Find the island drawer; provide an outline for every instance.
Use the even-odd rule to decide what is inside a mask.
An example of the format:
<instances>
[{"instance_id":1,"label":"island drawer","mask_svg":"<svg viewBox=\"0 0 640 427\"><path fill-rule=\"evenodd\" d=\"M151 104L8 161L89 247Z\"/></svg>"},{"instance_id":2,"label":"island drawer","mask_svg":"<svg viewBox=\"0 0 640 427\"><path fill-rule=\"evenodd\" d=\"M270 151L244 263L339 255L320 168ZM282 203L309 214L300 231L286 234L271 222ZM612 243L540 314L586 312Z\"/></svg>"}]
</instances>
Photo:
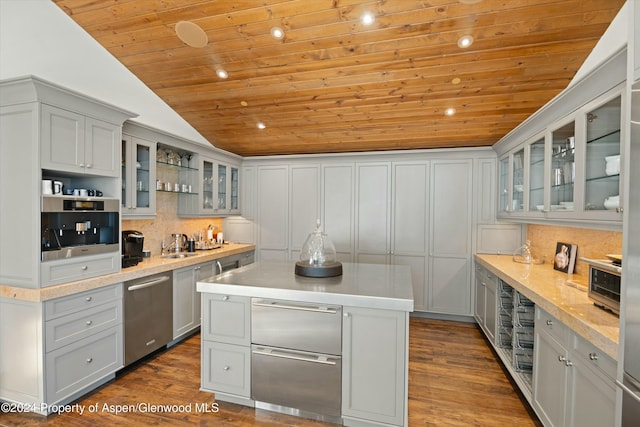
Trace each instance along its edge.
<instances>
[{"instance_id":1,"label":"island drawer","mask_svg":"<svg viewBox=\"0 0 640 427\"><path fill-rule=\"evenodd\" d=\"M251 323L252 343L261 345L337 355L341 354L342 340L342 307L338 306L256 298L251 299Z\"/></svg>"}]
</instances>

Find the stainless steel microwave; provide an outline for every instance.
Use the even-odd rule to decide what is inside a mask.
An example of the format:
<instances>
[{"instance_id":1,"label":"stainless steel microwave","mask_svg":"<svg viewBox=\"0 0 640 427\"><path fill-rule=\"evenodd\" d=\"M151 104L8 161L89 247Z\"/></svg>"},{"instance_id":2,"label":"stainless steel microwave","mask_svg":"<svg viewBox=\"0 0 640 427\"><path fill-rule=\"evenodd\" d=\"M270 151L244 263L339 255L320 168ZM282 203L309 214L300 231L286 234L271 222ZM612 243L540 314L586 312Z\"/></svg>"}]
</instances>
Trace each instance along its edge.
<instances>
[{"instance_id":1,"label":"stainless steel microwave","mask_svg":"<svg viewBox=\"0 0 640 427\"><path fill-rule=\"evenodd\" d=\"M595 305L619 315L620 309L621 279L622 268L611 261L605 260L598 260L582 259L589 264L588 295L589 299L592 300Z\"/></svg>"}]
</instances>

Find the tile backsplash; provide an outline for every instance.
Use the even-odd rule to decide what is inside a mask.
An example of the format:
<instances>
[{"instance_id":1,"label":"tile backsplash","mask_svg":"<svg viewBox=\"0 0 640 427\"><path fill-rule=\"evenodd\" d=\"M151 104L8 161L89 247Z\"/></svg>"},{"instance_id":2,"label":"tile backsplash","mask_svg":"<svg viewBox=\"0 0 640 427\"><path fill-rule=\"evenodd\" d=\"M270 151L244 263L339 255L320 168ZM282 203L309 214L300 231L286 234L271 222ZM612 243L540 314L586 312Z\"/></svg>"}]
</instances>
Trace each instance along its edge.
<instances>
[{"instance_id":1,"label":"tile backsplash","mask_svg":"<svg viewBox=\"0 0 640 427\"><path fill-rule=\"evenodd\" d=\"M553 269L553 261L557 242L576 244L578 247L575 273L582 275L588 275L588 265L578 259L582 257L596 259L605 259L607 254L622 254L622 232L566 227L532 224L528 224L527 229L527 240L530 240L535 252L545 256L545 263Z\"/></svg>"},{"instance_id":2,"label":"tile backsplash","mask_svg":"<svg viewBox=\"0 0 640 427\"><path fill-rule=\"evenodd\" d=\"M156 210L157 216L153 219L137 219L133 220L127 219L122 219L122 230L136 230L141 232L145 235L144 244L144 250L150 250L152 256L160 255L161 249L161 243L164 238L167 245L171 242L171 233L182 233L188 236L202 232L210 225L217 227L215 232L222 231L223 222L222 218L216 218L212 217L204 218L182 218L177 215L177 200L178 195L173 193L156 192Z\"/></svg>"}]
</instances>

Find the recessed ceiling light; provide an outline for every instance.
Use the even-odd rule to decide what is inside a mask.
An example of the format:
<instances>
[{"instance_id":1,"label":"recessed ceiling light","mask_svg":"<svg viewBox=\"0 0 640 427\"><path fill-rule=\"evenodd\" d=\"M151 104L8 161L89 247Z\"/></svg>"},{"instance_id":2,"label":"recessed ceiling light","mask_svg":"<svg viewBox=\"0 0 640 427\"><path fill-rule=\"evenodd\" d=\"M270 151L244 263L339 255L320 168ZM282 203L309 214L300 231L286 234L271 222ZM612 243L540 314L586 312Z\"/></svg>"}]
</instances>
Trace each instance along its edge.
<instances>
[{"instance_id":1,"label":"recessed ceiling light","mask_svg":"<svg viewBox=\"0 0 640 427\"><path fill-rule=\"evenodd\" d=\"M227 79L228 77L228 73L223 69L219 67L216 68L216 73L219 78L223 79Z\"/></svg>"},{"instance_id":2,"label":"recessed ceiling light","mask_svg":"<svg viewBox=\"0 0 640 427\"><path fill-rule=\"evenodd\" d=\"M367 26L373 24L375 21L375 15L371 12L366 12L361 15L361 20L362 24Z\"/></svg>"},{"instance_id":3,"label":"recessed ceiling light","mask_svg":"<svg viewBox=\"0 0 640 427\"><path fill-rule=\"evenodd\" d=\"M247 107L248 106L248 102L243 100L243 101L240 102L240 105L244 107Z\"/></svg>"},{"instance_id":4,"label":"recessed ceiling light","mask_svg":"<svg viewBox=\"0 0 640 427\"><path fill-rule=\"evenodd\" d=\"M459 0L460 3L465 4L473 4L478 3L483 0Z\"/></svg>"},{"instance_id":5,"label":"recessed ceiling light","mask_svg":"<svg viewBox=\"0 0 640 427\"><path fill-rule=\"evenodd\" d=\"M266 127L266 125L262 122L258 122L256 125L258 129L265 129Z\"/></svg>"},{"instance_id":6,"label":"recessed ceiling light","mask_svg":"<svg viewBox=\"0 0 640 427\"><path fill-rule=\"evenodd\" d=\"M465 35L460 38L457 43L460 48L466 48L472 45L474 40L472 36L468 35Z\"/></svg>"},{"instance_id":7,"label":"recessed ceiling light","mask_svg":"<svg viewBox=\"0 0 640 427\"><path fill-rule=\"evenodd\" d=\"M178 21L175 26L175 31L178 38L186 44L192 47L200 48L205 47L208 43L208 37L205 31L201 27L194 23L189 21Z\"/></svg>"},{"instance_id":8,"label":"recessed ceiling light","mask_svg":"<svg viewBox=\"0 0 640 427\"><path fill-rule=\"evenodd\" d=\"M453 84L456 85L461 83L461 79L457 77L456 77L451 80L452 85Z\"/></svg>"},{"instance_id":9,"label":"recessed ceiling light","mask_svg":"<svg viewBox=\"0 0 640 427\"><path fill-rule=\"evenodd\" d=\"M278 39L282 39L284 36L284 31L279 27L272 27L270 31L272 37Z\"/></svg>"},{"instance_id":10,"label":"recessed ceiling light","mask_svg":"<svg viewBox=\"0 0 640 427\"><path fill-rule=\"evenodd\" d=\"M454 115L456 112L456 110L455 109L450 107L451 108L447 108L444 112L445 115L450 116Z\"/></svg>"}]
</instances>

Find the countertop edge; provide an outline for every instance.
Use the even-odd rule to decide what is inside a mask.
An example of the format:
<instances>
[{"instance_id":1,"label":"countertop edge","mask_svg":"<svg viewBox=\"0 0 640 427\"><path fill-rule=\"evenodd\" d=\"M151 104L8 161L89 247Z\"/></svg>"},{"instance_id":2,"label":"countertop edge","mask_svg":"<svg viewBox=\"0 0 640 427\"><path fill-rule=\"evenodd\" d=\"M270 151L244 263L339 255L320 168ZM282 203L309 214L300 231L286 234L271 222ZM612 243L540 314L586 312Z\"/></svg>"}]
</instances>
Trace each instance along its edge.
<instances>
[{"instance_id":1,"label":"countertop edge","mask_svg":"<svg viewBox=\"0 0 640 427\"><path fill-rule=\"evenodd\" d=\"M196 256L178 259L163 258L159 256L154 256L145 259L136 266L125 268L118 272L42 288L24 288L6 285L0 285L0 299L15 300L34 302L41 302L107 286L143 277L154 274L177 269L210 261L225 257L255 250L255 244L225 244L222 248L204 252Z\"/></svg>"},{"instance_id":2,"label":"countertop edge","mask_svg":"<svg viewBox=\"0 0 640 427\"><path fill-rule=\"evenodd\" d=\"M520 280L506 272L497 266L493 257L502 257L501 262L508 257L510 261L512 256L504 255L496 255L476 254L474 257L477 263L484 267L535 303L547 312L565 324L574 332L597 347L615 360L618 360L618 343L619 325L616 329L613 325L600 325L579 316L530 288ZM566 292L574 292L586 298L586 292L567 286ZM615 323L615 315L598 311L602 309L592 306L593 313L610 315L613 323ZM522 269L531 267L523 264ZM572 279L568 275L567 280ZM560 275L564 273L556 273Z\"/></svg>"},{"instance_id":3,"label":"countertop edge","mask_svg":"<svg viewBox=\"0 0 640 427\"><path fill-rule=\"evenodd\" d=\"M413 300L399 298L383 297L312 291L271 288L263 288L245 285L224 284L207 282L197 282L197 290L200 292L224 294L240 296L263 298L271 298L285 300L293 300L303 302L333 304L347 306L409 312L413 312Z\"/></svg>"}]
</instances>

